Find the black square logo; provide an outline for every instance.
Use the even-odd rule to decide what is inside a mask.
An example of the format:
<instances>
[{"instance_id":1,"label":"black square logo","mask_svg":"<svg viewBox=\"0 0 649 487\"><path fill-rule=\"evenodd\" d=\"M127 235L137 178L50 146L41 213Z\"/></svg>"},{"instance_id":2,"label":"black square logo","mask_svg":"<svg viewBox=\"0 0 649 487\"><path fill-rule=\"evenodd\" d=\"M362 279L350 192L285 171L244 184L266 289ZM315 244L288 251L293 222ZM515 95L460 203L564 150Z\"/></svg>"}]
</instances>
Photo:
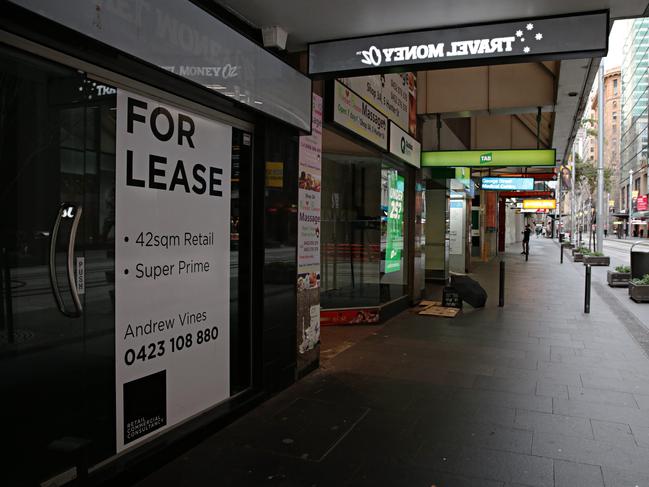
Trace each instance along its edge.
<instances>
[{"instance_id":1,"label":"black square logo","mask_svg":"<svg viewBox=\"0 0 649 487\"><path fill-rule=\"evenodd\" d=\"M124 441L125 445L166 425L167 421L166 394L166 370L161 371L123 384L124 435Z\"/></svg>"}]
</instances>

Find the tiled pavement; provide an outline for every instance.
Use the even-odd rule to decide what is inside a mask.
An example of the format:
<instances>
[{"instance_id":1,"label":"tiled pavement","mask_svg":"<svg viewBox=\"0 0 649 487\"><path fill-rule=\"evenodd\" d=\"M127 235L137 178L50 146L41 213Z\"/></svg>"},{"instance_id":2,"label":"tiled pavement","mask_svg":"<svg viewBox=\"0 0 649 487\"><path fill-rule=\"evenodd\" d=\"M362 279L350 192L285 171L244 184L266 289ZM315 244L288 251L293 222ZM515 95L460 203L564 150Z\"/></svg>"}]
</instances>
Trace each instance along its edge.
<instances>
[{"instance_id":1,"label":"tiled pavement","mask_svg":"<svg viewBox=\"0 0 649 487\"><path fill-rule=\"evenodd\" d=\"M546 240L533 240L529 263L514 251L507 255L506 307L497 308L497 262L478 266L477 277L489 291L488 308L467 311L453 320L424 317L404 312L374 334L336 356L327 365L141 481L138 486L294 486L551 487L649 487L649 360L636 339L646 340L633 316L619 311L619 304L602 285L594 289L591 315L583 315L583 267L568 261L559 266L557 244ZM626 329L635 329L635 340Z\"/></svg>"}]
</instances>

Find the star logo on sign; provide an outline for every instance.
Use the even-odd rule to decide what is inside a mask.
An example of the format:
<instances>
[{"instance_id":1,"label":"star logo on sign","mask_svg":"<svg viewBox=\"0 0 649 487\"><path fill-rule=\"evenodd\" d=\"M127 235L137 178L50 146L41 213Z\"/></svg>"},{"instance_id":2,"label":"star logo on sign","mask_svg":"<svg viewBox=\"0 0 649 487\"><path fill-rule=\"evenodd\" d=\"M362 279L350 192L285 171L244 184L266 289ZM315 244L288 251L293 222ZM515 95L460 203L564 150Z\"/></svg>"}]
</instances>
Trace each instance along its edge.
<instances>
[{"instance_id":1,"label":"star logo on sign","mask_svg":"<svg viewBox=\"0 0 649 487\"><path fill-rule=\"evenodd\" d=\"M525 42L525 38L523 36L520 40L521 42Z\"/></svg>"},{"instance_id":2,"label":"star logo on sign","mask_svg":"<svg viewBox=\"0 0 649 487\"><path fill-rule=\"evenodd\" d=\"M531 31L534 27L532 23L528 23L526 26L526 29L529 31Z\"/></svg>"},{"instance_id":3,"label":"star logo on sign","mask_svg":"<svg viewBox=\"0 0 649 487\"><path fill-rule=\"evenodd\" d=\"M542 33L538 33L535 35L535 39L538 41L542 40L543 39L543 35Z\"/></svg>"},{"instance_id":4,"label":"star logo on sign","mask_svg":"<svg viewBox=\"0 0 649 487\"><path fill-rule=\"evenodd\" d=\"M524 47L523 51L526 53L529 53L530 52L530 48L531 47L528 46Z\"/></svg>"},{"instance_id":5,"label":"star logo on sign","mask_svg":"<svg viewBox=\"0 0 649 487\"><path fill-rule=\"evenodd\" d=\"M522 37L523 34L522 30L518 29L520 30L517 30L515 35L518 37Z\"/></svg>"}]
</instances>

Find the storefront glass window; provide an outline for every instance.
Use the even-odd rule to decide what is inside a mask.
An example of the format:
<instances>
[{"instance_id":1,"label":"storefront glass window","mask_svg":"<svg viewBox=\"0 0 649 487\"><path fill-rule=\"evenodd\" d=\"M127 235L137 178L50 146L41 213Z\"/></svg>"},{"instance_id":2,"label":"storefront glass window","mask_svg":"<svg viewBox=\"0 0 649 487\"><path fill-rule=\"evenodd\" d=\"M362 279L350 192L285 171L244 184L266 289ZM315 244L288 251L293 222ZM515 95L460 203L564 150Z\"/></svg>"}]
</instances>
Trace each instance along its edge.
<instances>
[{"instance_id":1,"label":"storefront glass window","mask_svg":"<svg viewBox=\"0 0 649 487\"><path fill-rule=\"evenodd\" d=\"M405 171L378 157L365 157L324 153L323 160L321 258L322 265L321 302L324 309L370 306L377 306L401 297L406 293L407 271L404 241L406 241L404 212L405 202Z\"/></svg>"},{"instance_id":2,"label":"storefront glass window","mask_svg":"<svg viewBox=\"0 0 649 487\"><path fill-rule=\"evenodd\" d=\"M70 468L69 458L49 446L66 437L88 444L87 461L91 466L115 454L116 390L115 355L115 292L116 156L116 88L98 83L76 70L4 46L0 50L0 201L6 210L0 225L0 398L0 416L5 419L3 433L12 441L3 475L7 485L38 484ZM230 246L230 395L247 389L251 384L250 267L251 222L250 217L252 154L251 135L233 128ZM80 217L76 234L70 217L63 217L62 206ZM71 264L77 276L74 286L68 283ZM81 305L75 316L75 292ZM164 249L156 254L164 257Z\"/></svg>"}]
</instances>

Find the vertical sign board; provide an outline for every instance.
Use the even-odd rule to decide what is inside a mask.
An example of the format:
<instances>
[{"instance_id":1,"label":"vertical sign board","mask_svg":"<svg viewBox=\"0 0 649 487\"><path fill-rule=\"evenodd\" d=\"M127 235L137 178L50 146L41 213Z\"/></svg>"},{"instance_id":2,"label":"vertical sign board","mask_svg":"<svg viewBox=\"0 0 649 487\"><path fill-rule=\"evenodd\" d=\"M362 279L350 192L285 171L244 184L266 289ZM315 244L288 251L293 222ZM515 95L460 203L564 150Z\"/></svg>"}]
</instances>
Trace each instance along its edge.
<instances>
[{"instance_id":1,"label":"vertical sign board","mask_svg":"<svg viewBox=\"0 0 649 487\"><path fill-rule=\"evenodd\" d=\"M229 286L231 127L140 95L118 90L117 98L116 185L116 322L115 326L117 451L121 451L220 402L229 396Z\"/></svg>"},{"instance_id":2,"label":"vertical sign board","mask_svg":"<svg viewBox=\"0 0 649 487\"><path fill-rule=\"evenodd\" d=\"M404 177L398 175L397 171L390 171L388 175L388 207L385 264L384 273L398 272L401 268L401 264L403 245L403 213L404 191L405 182Z\"/></svg>"},{"instance_id":3,"label":"vertical sign board","mask_svg":"<svg viewBox=\"0 0 649 487\"><path fill-rule=\"evenodd\" d=\"M303 355L317 347L320 337L320 230L321 182L322 124L322 111L323 105L321 96L313 94L312 119L312 135L300 137L299 156L298 212L297 295L298 352Z\"/></svg>"}]
</instances>

